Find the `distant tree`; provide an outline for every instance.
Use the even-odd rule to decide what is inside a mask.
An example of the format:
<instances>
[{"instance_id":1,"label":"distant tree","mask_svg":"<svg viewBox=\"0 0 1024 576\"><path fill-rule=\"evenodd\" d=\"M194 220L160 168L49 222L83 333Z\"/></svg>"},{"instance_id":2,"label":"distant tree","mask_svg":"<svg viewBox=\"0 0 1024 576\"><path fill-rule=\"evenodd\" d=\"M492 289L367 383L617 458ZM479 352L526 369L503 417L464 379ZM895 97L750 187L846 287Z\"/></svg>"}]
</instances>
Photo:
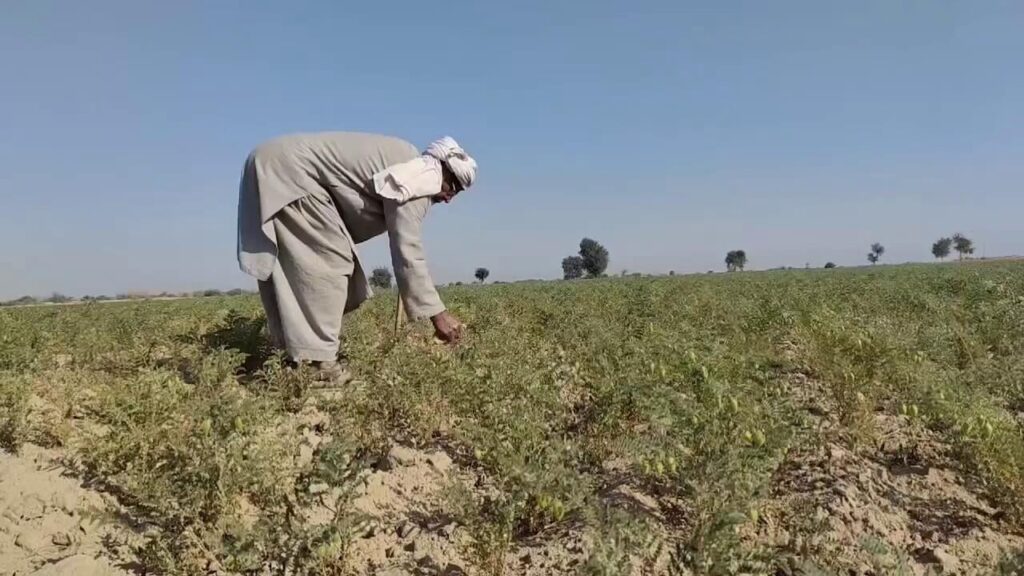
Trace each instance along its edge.
<instances>
[{"instance_id":1,"label":"distant tree","mask_svg":"<svg viewBox=\"0 0 1024 576\"><path fill-rule=\"evenodd\" d=\"M491 272L486 268L481 267L476 269L474 276L479 282L484 283Z\"/></svg>"},{"instance_id":2,"label":"distant tree","mask_svg":"<svg viewBox=\"0 0 1024 576\"><path fill-rule=\"evenodd\" d=\"M885 250L884 246L876 242L871 245L870 251L867 257L868 259L873 265L877 263L880 259Z\"/></svg>"},{"instance_id":3,"label":"distant tree","mask_svg":"<svg viewBox=\"0 0 1024 576\"><path fill-rule=\"evenodd\" d=\"M579 255L583 262L583 266L589 277L599 277L603 275L609 264L609 254L608 250L596 241L589 238L584 238L580 243Z\"/></svg>"},{"instance_id":4,"label":"distant tree","mask_svg":"<svg viewBox=\"0 0 1024 576\"><path fill-rule=\"evenodd\" d=\"M973 241L958 233L953 235L952 240L954 249L958 252L960 260L963 260L964 256L973 254L975 250L973 243Z\"/></svg>"},{"instance_id":5,"label":"distant tree","mask_svg":"<svg viewBox=\"0 0 1024 576\"><path fill-rule=\"evenodd\" d=\"M745 269L745 266L747 262L747 256L744 250L736 250L736 264L741 271Z\"/></svg>"},{"instance_id":6,"label":"distant tree","mask_svg":"<svg viewBox=\"0 0 1024 576\"><path fill-rule=\"evenodd\" d=\"M72 298L57 292L54 292L50 297L45 300L46 302L57 303L64 303L73 301L74 299Z\"/></svg>"},{"instance_id":7,"label":"distant tree","mask_svg":"<svg viewBox=\"0 0 1024 576\"><path fill-rule=\"evenodd\" d=\"M733 250L728 252L725 261L727 267L727 271L732 272L737 270L742 271L744 268L747 261L747 256L744 250Z\"/></svg>"},{"instance_id":8,"label":"distant tree","mask_svg":"<svg viewBox=\"0 0 1024 576\"><path fill-rule=\"evenodd\" d=\"M585 269L584 260L579 256L568 256L562 260L562 266L564 279L569 280L577 279L582 277Z\"/></svg>"},{"instance_id":9,"label":"distant tree","mask_svg":"<svg viewBox=\"0 0 1024 576\"><path fill-rule=\"evenodd\" d=\"M201 296L206 297L214 297L223 295L221 290L215 289L208 289L201 292Z\"/></svg>"},{"instance_id":10,"label":"distant tree","mask_svg":"<svg viewBox=\"0 0 1024 576\"><path fill-rule=\"evenodd\" d=\"M235 288L227 291L225 294L229 296L239 296L245 293L242 288ZM165 293L160 296L170 296L170 294Z\"/></svg>"},{"instance_id":11,"label":"distant tree","mask_svg":"<svg viewBox=\"0 0 1024 576\"><path fill-rule=\"evenodd\" d=\"M372 287L382 289L390 289L392 285L393 276L391 271L389 269L382 267L378 267L373 270L370 277L369 282Z\"/></svg>"},{"instance_id":12,"label":"distant tree","mask_svg":"<svg viewBox=\"0 0 1024 576\"><path fill-rule=\"evenodd\" d=\"M34 304L38 302L37 298L30 296L24 296L12 302L16 305L21 305Z\"/></svg>"},{"instance_id":13,"label":"distant tree","mask_svg":"<svg viewBox=\"0 0 1024 576\"><path fill-rule=\"evenodd\" d=\"M669 276L675 276L676 274L677 273L673 270L670 270L669 272Z\"/></svg>"},{"instance_id":14,"label":"distant tree","mask_svg":"<svg viewBox=\"0 0 1024 576\"><path fill-rule=\"evenodd\" d=\"M825 264L824 268L829 269L831 269L836 268L836 264L830 261Z\"/></svg>"},{"instance_id":15,"label":"distant tree","mask_svg":"<svg viewBox=\"0 0 1024 576\"><path fill-rule=\"evenodd\" d=\"M953 243L953 239L948 237L943 237L933 243L931 250L934 257L942 260L950 254L950 250Z\"/></svg>"}]
</instances>

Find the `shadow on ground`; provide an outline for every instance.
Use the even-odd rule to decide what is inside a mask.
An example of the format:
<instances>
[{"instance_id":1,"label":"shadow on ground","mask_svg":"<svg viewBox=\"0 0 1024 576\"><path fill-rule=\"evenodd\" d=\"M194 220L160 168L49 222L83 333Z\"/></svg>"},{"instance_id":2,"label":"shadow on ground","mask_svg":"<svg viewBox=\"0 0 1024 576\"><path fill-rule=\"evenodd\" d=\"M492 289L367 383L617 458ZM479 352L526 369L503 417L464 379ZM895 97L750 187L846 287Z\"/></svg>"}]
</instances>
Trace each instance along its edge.
<instances>
[{"instance_id":1,"label":"shadow on ground","mask_svg":"<svg viewBox=\"0 0 1024 576\"><path fill-rule=\"evenodd\" d=\"M266 322L263 316L248 317L232 311L226 319L222 327L206 334L201 337L204 346L211 350L224 349L233 349L245 354L245 359L241 367L239 377L250 377L260 370L267 361L274 355L274 351L264 330Z\"/></svg>"}]
</instances>

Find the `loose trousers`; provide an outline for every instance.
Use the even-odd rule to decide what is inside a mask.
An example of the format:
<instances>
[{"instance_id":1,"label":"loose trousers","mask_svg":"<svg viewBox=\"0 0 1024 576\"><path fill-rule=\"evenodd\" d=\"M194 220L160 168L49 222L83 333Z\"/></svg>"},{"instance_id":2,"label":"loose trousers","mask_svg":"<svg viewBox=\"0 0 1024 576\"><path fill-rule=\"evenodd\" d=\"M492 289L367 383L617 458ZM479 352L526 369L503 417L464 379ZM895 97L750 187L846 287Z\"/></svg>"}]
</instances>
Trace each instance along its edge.
<instances>
[{"instance_id":1,"label":"loose trousers","mask_svg":"<svg viewBox=\"0 0 1024 576\"><path fill-rule=\"evenodd\" d=\"M273 223L277 238L278 255L270 279L259 282L259 290L273 344L285 350L294 361L332 361L337 359L349 281L356 265L353 247L344 231L340 214L327 192L310 194L287 205L274 216Z\"/></svg>"}]
</instances>

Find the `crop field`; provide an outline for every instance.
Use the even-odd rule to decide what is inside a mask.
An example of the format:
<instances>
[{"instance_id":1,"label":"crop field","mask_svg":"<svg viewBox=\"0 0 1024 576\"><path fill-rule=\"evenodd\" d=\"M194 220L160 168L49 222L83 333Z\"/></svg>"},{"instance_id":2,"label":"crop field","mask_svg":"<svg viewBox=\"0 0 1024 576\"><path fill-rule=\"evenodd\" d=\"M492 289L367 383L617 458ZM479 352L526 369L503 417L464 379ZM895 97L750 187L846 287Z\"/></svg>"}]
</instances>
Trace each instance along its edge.
<instances>
[{"instance_id":1,"label":"crop field","mask_svg":"<svg viewBox=\"0 0 1024 576\"><path fill-rule=\"evenodd\" d=\"M343 348L356 379L340 392L312 392L309 373L285 369L267 345L258 298L252 296L0 309L0 574L197 574L1020 574L1024 567L1024 262L977 263L769 272L454 287L441 293L452 312L469 326L464 343L452 349L434 344L428 325L406 325L396 337L393 330L394 294L386 292L346 320Z\"/></svg>"}]
</instances>

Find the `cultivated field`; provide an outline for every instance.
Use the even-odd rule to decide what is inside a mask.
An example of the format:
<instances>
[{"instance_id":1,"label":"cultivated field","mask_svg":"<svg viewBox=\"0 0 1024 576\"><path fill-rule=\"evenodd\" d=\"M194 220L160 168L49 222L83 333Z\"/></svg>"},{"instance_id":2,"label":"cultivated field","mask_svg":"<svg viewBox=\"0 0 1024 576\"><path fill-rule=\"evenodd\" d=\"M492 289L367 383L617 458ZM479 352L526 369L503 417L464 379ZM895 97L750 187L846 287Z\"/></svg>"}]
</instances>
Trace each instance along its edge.
<instances>
[{"instance_id":1,"label":"cultivated field","mask_svg":"<svg viewBox=\"0 0 1024 576\"><path fill-rule=\"evenodd\" d=\"M393 295L383 295L348 320L344 347L358 380L341 393L319 396L306 390L309 374L289 372L266 350L258 298L241 297L0 310L0 574L350 574L1017 574L1024 564L1024 263L1005 262L561 282L446 289L445 302L471 327L465 343L454 351L434 344L426 326L415 324L393 338Z\"/></svg>"}]
</instances>

